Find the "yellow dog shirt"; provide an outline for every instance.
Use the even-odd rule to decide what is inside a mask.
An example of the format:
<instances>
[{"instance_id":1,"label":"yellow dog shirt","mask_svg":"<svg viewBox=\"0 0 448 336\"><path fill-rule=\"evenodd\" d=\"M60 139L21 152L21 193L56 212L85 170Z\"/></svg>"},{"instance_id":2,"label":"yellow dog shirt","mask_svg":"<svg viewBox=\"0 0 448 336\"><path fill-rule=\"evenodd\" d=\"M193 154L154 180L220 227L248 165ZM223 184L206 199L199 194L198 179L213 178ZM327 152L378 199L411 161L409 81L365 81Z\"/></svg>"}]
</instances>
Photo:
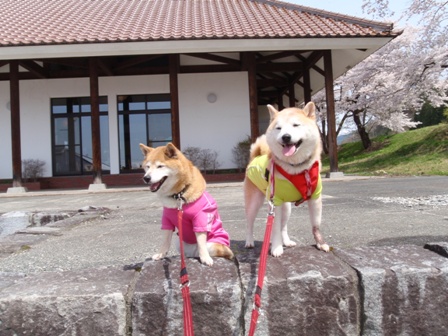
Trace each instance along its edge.
<instances>
[{"instance_id":1,"label":"yellow dog shirt","mask_svg":"<svg viewBox=\"0 0 448 336\"><path fill-rule=\"evenodd\" d=\"M293 178L297 175L290 176L288 177L286 172L278 166L276 166L277 171L281 173L285 178L275 176L275 191L273 199L274 206L278 206L285 202L293 202L302 201L308 199L305 191L307 187L304 176L302 179L305 186L296 186L287 178ZM268 167L270 160L266 154L255 158L251 161L246 170L246 177L257 186L264 193L269 201L270 196L269 169ZM310 178L311 196L308 198L315 199L320 197L322 190L322 184L320 175L318 169L318 163L315 162L310 170L302 172L299 175L308 173Z\"/></svg>"}]
</instances>

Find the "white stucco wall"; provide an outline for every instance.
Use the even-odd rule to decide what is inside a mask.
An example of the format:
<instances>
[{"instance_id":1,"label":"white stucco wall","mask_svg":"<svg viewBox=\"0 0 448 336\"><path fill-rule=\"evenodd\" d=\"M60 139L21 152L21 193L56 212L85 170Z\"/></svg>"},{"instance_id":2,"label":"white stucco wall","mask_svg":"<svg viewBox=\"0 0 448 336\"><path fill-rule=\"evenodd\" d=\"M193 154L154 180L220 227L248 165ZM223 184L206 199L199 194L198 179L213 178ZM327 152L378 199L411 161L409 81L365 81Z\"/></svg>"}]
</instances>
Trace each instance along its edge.
<instances>
[{"instance_id":1,"label":"white stucco wall","mask_svg":"<svg viewBox=\"0 0 448 336\"><path fill-rule=\"evenodd\" d=\"M185 148L191 146L213 150L218 153L218 160L221 164L219 169L226 169L235 167L232 158L232 149L236 144L250 135L250 125L249 102L248 81L246 72L234 72L230 73L181 74L179 74L180 123L181 148ZM210 103L206 100L209 93L215 93L217 98L216 102Z\"/></svg>"},{"instance_id":2,"label":"white stucco wall","mask_svg":"<svg viewBox=\"0 0 448 336\"><path fill-rule=\"evenodd\" d=\"M179 74L180 116L181 147L193 146L217 151L221 169L231 168L235 166L232 161L232 147L250 134L249 99L247 83L247 72L234 73L200 74ZM30 80L20 81L21 135L22 159L40 159L46 162L44 176L52 176L51 153L51 126L50 99L60 97L73 97L90 96L88 77L78 79ZM111 174L119 174L119 147L118 140L117 95L136 94L169 93L169 75L154 75L152 76L102 77L99 81L99 94L108 96L109 110L109 131ZM0 179L12 178L11 136L10 129L10 111L7 107L9 100L9 82L0 82L0 158ZM207 94L212 92L217 95L217 100L214 104L207 102Z\"/></svg>"}]
</instances>

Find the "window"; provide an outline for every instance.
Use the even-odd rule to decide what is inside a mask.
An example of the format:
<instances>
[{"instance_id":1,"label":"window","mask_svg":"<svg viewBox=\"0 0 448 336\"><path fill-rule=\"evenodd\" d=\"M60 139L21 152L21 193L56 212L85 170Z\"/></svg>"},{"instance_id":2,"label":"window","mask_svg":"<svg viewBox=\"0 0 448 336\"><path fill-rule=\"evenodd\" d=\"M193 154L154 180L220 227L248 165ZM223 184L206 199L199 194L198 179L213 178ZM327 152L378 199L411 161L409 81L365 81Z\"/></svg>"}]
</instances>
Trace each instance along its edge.
<instances>
[{"instance_id":1,"label":"window","mask_svg":"<svg viewBox=\"0 0 448 336\"><path fill-rule=\"evenodd\" d=\"M93 164L92 145L91 122L91 112L90 97L82 97L78 98L55 98L51 99L51 111L53 138L52 150L53 158L53 174L56 176L90 174ZM102 170L106 172L110 171L109 137L108 110L107 97L99 97L100 111L100 131Z\"/></svg>"},{"instance_id":2,"label":"window","mask_svg":"<svg viewBox=\"0 0 448 336\"><path fill-rule=\"evenodd\" d=\"M141 168L142 158L142 154L138 144L142 143L152 147L156 147L164 145L172 141L171 116L171 103L169 94L149 94L147 95L134 95L118 96L118 111L120 150L120 166L121 172L128 172Z\"/></svg>"}]
</instances>

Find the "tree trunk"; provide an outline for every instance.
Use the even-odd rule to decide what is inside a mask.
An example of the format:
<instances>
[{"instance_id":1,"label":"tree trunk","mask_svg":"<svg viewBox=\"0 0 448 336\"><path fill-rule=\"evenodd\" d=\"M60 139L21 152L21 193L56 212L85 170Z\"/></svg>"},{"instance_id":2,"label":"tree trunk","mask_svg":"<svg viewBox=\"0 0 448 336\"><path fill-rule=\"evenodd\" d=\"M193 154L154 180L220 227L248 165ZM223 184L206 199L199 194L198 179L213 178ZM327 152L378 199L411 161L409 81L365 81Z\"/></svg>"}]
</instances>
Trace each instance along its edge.
<instances>
[{"instance_id":1,"label":"tree trunk","mask_svg":"<svg viewBox=\"0 0 448 336\"><path fill-rule=\"evenodd\" d=\"M362 142L364 149L369 149L371 146L371 141L367 132L359 116L362 111L358 110L353 112L353 119L357 127L357 130Z\"/></svg>"},{"instance_id":2,"label":"tree trunk","mask_svg":"<svg viewBox=\"0 0 448 336\"><path fill-rule=\"evenodd\" d=\"M321 122L322 128L320 132L322 141L323 149L324 153L327 154L329 153L328 148L328 138L326 132L326 123L324 118Z\"/></svg>"}]
</instances>

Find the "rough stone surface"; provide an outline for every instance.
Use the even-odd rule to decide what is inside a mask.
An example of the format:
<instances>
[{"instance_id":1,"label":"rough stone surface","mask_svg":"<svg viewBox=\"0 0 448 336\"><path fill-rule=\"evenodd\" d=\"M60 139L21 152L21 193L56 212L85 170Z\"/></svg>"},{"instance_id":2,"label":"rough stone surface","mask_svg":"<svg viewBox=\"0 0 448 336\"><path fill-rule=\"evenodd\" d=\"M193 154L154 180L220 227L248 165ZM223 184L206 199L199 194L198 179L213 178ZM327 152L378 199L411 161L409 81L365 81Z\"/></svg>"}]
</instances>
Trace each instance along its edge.
<instances>
[{"instance_id":1,"label":"rough stone surface","mask_svg":"<svg viewBox=\"0 0 448 336\"><path fill-rule=\"evenodd\" d=\"M15 276L15 280L4 284L0 291L0 335L4 336L21 335L46 336L51 335L126 335L127 324L126 319L126 307L125 296L135 274L135 271L125 271L115 268L85 270L78 272L49 272L23 277Z\"/></svg>"},{"instance_id":2,"label":"rough stone surface","mask_svg":"<svg viewBox=\"0 0 448 336\"><path fill-rule=\"evenodd\" d=\"M262 313L257 324L256 335L270 336L291 335L448 335L448 302L445 297L448 286L448 258L418 246L405 245L393 247L361 247L324 253L312 246L288 248L281 258L268 257L266 273L262 294ZM122 267L112 267L58 272L22 273L0 272L0 335L43 335L124 335L129 336L164 335L183 335L183 299L179 286L180 258L176 256L159 261L147 261ZM187 267L191 283L190 287L195 335L223 335L242 336L248 334L259 265L260 246L257 242L255 249L247 250L238 245L236 249L237 260L233 262L215 257L213 267L202 266L197 259L187 259ZM432 243L431 246L446 246L448 243Z\"/></svg>"},{"instance_id":3,"label":"rough stone surface","mask_svg":"<svg viewBox=\"0 0 448 336\"><path fill-rule=\"evenodd\" d=\"M363 335L448 335L448 302L446 293L448 286L448 259L417 246L408 245L393 247L361 247L349 250L339 250L335 253L353 267L358 273L360 278L363 315Z\"/></svg>"},{"instance_id":4,"label":"rough stone surface","mask_svg":"<svg viewBox=\"0 0 448 336\"><path fill-rule=\"evenodd\" d=\"M348 267L331 253L325 253L311 246L286 249L284 254L279 258L268 257L266 273L262 295L262 307L263 315L259 317L256 333L260 335L359 335L359 313L358 282L355 272ZM254 289L256 285L258 272L258 259L259 251L255 250L252 254L239 256L241 278L246 289L247 310L245 318L247 331L249 330L250 318L252 312Z\"/></svg>"},{"instance_id":5,"label":"rough stone surface","mask_svg":"<svg viewBox=\"0 0 448 336\"><path fill-rule=\"evenodd\" d=\"M216 258L212 267L201 265L197 259L187 259L187 269L191 283L190 288L195 335L240 335L241 301L241 287L237 269L234 262L220 258ZM136 282L132 306L133 316L132 321L133 335L183 335L183 300L179 286L180 258L174 257L158 261L149 261L144 264L141 274Z\"/></svg>"}]
</instances>

